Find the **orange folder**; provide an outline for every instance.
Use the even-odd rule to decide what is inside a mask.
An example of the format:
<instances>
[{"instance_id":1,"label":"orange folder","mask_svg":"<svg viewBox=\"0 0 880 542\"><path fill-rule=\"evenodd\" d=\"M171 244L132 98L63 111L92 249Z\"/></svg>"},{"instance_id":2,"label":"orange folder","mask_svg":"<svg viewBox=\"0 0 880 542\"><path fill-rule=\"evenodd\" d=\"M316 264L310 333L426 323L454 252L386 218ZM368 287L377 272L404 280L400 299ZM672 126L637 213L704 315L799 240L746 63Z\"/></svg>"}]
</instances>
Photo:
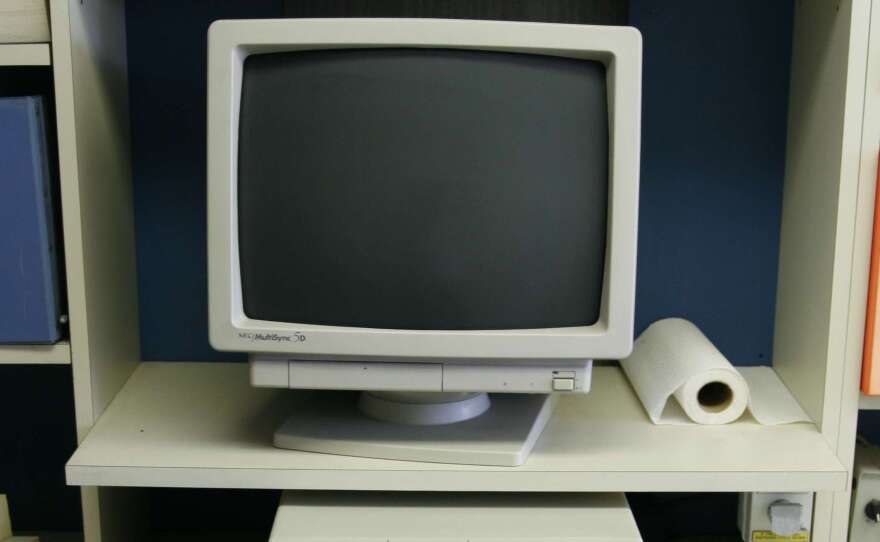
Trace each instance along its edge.
<instances>
[{"instance_id":1,"label":"orange folder","mask_svg":"<svg viewBox=\"0 0 880 542\"><path fill-rule=\"evenodd\" d=\"M865 395L880 395L880 341L880 333L878 317L880 313L878 309L878 276L880 272L880 167L878 167L877 184L875 195L875 204L868 290L866 325L864 339L861 389Z\"/></svg>"}]
</instances>

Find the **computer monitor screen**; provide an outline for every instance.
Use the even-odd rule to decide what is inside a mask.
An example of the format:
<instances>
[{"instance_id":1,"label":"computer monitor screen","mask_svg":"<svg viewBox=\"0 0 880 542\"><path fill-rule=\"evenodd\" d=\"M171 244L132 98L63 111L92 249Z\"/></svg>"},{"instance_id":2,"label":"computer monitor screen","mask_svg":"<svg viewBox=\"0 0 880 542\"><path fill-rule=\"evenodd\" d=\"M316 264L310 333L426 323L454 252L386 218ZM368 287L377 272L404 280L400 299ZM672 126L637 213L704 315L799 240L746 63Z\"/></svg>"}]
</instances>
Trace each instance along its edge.
<instances>
[{"instance_id":1,"label":"computer monitor screen","mask_svg":"<svg viewBox=\"0 0 880 542\"><path fill-rule=\"evenodd\" d=\"M598 61L531 54L470 50L402 48L356 48L249 55L243 65L238 138L237 207L242 302L245 315L253 320L404 330L501 330L590 326L599 319L605 269L609 187L609 116L605 65Z\"/></svg>"}]
</instances>

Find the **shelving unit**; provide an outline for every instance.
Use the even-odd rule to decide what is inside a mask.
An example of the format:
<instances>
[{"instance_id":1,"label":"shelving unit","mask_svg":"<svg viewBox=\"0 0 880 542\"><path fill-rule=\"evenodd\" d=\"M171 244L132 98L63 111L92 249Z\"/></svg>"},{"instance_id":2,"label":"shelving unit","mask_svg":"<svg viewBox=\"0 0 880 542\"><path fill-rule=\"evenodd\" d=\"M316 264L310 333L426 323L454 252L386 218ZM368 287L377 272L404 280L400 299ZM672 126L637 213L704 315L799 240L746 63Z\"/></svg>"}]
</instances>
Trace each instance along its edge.
<instances>
[{"instance_id":1,"label":"shelving unit","mask_svg":"<svg viewBox=\"0 0 880 542\"><path fill-rule=\"evenodd\" d=\"M71 364L71 351L69 341L62 341L52 345L0 345L0 364Z\"/></svg>"},{"instance_id":2,"label":"shelving unit","mask_svg":"<svg viewBox=\"0 0 880 542\"><path fill-rule=\"evenodd\" d=\"M812 541L845 541L848 521L849 489L859 397L858 387L880 124L880 100L866 101L866 94L876 93L878 55L869 56L869 29L880 29L880 0L847 1L804 0L796 3L773 367L816 424L764 427L741 422L725 428L651 426L618 369L598 368L593 394L564 400L529 462L518 468L456 466L347 458L276 450L270 446L271 432L297 394L251 389L243 365L140 363L129 140L124 0L50 0L51 44L42 44L0 47L0 64L51 66L54 83L70 333L69 348L59 345L50 357L72 361L80 448L68 464L69 482L83 485L84 535L87 542L132 540L143 511L137 504L138 486L310 489L403 489L488 491L816 491ZM0 349L0 363L23 354Z\"/></svg>"},{"instance_id":3,"label":"shelving unit","mask_svg":"<svg viewBox=\"0 0 880 542\"><path fill-rule=\"evenodd\" d=\"M37 43L35 44L0 44L0 66L47 66L51 65L51 56L49 43Z\"/></svg>"}]
</instances>

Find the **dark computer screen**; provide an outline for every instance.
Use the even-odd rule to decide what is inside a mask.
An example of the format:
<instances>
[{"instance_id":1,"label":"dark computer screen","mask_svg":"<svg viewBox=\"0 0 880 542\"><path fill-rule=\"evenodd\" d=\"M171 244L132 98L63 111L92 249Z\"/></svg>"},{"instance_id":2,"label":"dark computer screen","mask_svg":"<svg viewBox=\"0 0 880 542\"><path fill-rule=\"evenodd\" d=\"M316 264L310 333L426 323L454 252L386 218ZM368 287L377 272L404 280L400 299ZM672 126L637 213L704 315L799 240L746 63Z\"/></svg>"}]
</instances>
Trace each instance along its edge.
<instances>
[{"instance_id":1,"label":"dark computer screen","mask_svg":"<svg viewBox=\"0 0 880 542\"><path fill-rule=\"evenodd\" d=\"M591 325L598 320L603 283L607 223L609 130L605 67L597 62L528 54L442 49L349 49L252 55L244 63L239 132L238 193L239 247L244 311L249 318L282 322L412 330L522 329Z\"/></svg>"}]
</instances>

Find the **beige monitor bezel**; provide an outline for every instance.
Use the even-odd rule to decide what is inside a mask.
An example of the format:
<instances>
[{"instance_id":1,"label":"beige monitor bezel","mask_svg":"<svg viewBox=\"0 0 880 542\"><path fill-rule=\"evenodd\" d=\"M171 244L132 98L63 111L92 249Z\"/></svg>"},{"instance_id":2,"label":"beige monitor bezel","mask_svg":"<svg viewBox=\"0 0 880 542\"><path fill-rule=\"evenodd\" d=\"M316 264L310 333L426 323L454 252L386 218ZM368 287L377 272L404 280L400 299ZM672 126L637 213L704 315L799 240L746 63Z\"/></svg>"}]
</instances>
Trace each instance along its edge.
<instances>
[{"instance_id":1,"label":"beige monitor bezel","mask_svg":"<svg viewBox=\"0 0 880 542\"><path fill-rule=\"evenodd\" d=\"M210 343L219 350L288 354L302 359L473 360L504 360L616 359L628 355L632 346L635 286L641 99L641 35L631 27L616 27L489 21L400 19L276 19L217 21L209 29L208 42L208 256ZM251 54L306 50L369 47L423 47L492 50L597 60L607 66L610 128L610 183L605 278L599 320L592 326L517 330L426 331L356 328L263 321L248 318L243 311L238 255L237 214L237 132L243 61Z\"/></svg>"}]
</instances>

